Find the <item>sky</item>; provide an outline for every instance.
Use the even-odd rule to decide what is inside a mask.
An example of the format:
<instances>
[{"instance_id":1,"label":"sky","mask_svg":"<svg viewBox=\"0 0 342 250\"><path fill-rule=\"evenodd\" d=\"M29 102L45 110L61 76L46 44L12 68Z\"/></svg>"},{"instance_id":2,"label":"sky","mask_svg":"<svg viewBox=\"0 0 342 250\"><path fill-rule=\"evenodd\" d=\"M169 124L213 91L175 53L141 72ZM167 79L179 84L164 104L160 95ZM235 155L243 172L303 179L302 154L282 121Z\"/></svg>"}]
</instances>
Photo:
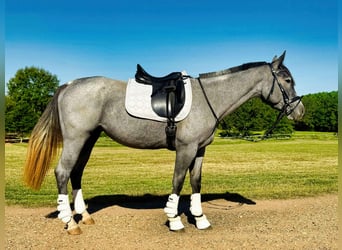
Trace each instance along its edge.
<instances>
[{"instance_id":1,"label":"sky","mask_svg":"<svg viewBox=\"0 0 342 250\"><path fill-rule=\"evenodd\" d=\"M7 0L5 10L5 83L14 76L17 70L29 66L40 67L56 75L62 84L77 78L98 75L123 80L134 77L137 62L153 75L162 76L174 71L186 70L189 75L196 77L201 73L221 70L249 62L264 61L271 62L275 55L280 55L286 50L285 64L290 70L296 82L296 90L298 95L338 90L338 15L337 0L313 0L309 1L287 0L278 1L262 0L229 1L225 0L185 0L181 1L167 0L127 0L123 1L101 0L48 1L44 0Z\"/></svg>"}]
</instances>

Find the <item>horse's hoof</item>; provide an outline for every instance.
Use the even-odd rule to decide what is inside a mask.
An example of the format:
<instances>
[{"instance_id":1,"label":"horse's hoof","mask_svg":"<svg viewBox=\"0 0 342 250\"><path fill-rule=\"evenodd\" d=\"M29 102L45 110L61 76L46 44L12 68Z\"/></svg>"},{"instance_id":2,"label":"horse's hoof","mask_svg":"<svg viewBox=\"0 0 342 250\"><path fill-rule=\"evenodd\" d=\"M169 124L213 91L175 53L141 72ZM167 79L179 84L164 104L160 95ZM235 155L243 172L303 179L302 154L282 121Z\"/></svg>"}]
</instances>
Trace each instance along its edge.
<instances>
[{"instance_id":1,"label":"horse's hoof","mask_svg":"<svg viewBox=\"0 0 342 250\"><path fill-rule=\"evenodd\" d=\"M80 227L78 226L74 227L69 229L67 229L67 233L70 235L78 235L82 234L82 231Z\"/></svg>"},{"instance_id":2,"label":"horse's hoof","mask_svg":"<svg viewBox=\"0 0 342 250\"><path fill-rule=\"evenodd\" d=\"M82 219L82 223L86 225L91 225L95 224L95 222L93 218L89 217L88 218Z\"/></svg>"},{"instance_id":3,"label":"horse's hoof","mask_svg":"<svg viewBox=\"0 0 342 250\"><path fill-rule=\"evenodd\" d=\"M173 218L168 218L169 222L169 225L170 231L174 231L175 232L183 230L184 232L184 226L182 222L181 223L181 219L180 216L177 216Z\"/></svg>"},{"instance_id":4,"label":"horse's hoof","mask_svg":"<svg viewBox=\"0 0 342 250\"><path fill-rule=\"evenodd\" d=\"M185 229L183 228L176 230L170 228L170 230L169 228L170 232L177 233L184 233L185 231Z\"/></svg>"},{"instance_id":5,"label":"horse's hoof","mask_svg":"<svg viewBox=\"0 0 342 250\"><path fill-rule=\"evenodd\" d=\"M67 223L65 228L67 229L67 233L70 235L80 235L82 232L81 228L79 226L72 217L71 220Z\"/></svg>"},{"instance_id":6,"label":"horse's hoof","mask_svg":"<svg viewBox=\"0 0 342 250\"><path fill-rule=\"evenodd\" d=\"M95 224L95 222L88 212L87 211L86 209L82 214L82 223L86 225L91 225Z\"/></svg>"},{"instance_id":7,"label":"horse's hoof","mask_svg":"<svg viewBox=\"0 0 342 250\"><path fill-rule=\"evenodd\" d=\"M211 224L210 223L207 219L205 215L203 215L199 217L195 217L196 222L196 226L198 229L203 230L209 229L211 228Z\"/></svg>"}]
</instances>

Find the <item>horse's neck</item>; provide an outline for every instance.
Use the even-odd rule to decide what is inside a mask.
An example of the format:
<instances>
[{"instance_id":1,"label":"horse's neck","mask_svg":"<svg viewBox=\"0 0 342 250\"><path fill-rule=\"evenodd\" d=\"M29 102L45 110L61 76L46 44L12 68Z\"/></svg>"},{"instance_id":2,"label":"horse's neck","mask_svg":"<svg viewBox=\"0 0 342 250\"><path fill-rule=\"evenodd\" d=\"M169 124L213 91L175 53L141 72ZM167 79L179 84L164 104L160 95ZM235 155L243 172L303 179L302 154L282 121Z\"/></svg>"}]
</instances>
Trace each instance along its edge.
<instances>
[{"instance_id":1,"label":"horse's neck","mask_svg":"<svg viewBox=\"0 0 342 250\"><path fill-rule=\"evenodd\" d=\"M219 76L203 79L202 81L209 100L218 118L220 119L236 110L239 107L253 97L260 96L262 87L261 86L264 75L258 68L255 68L235 73Z\"/></svg>"}]
</instances>

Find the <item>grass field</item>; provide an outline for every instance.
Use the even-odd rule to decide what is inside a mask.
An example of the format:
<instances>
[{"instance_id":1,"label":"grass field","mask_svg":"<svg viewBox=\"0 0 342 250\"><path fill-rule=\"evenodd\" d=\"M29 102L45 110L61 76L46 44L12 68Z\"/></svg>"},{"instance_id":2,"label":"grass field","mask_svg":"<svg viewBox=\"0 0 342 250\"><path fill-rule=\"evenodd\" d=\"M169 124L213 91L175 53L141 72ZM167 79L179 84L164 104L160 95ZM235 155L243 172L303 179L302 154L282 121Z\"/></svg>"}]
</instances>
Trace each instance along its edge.
<instances>
[{"instance_id":1,"label":"grass field","mask_svg":"<svg viewBox=\"0 0 342 250\"><path fill-rule=\"evenodd\" d=\"M217 193L221 194L226 192L237 193L251 199L269 199L278 198L283 199L296 197L313 196L329 193L337 193L338 187L338 143L337 138L333 133L296 132L292 138L287 140L271 140L256 142L216 138L213 144L208 146L203 166L202 193L213 194ZM102 195L116 195L120 194L137 196L146 194L163 195L170 193L173 172L175 153L165 150L138 150L121 146L107 138L100 138L95 147L84 173L83 180L84 197L87 199ZM16 204L26 206L56 206L57 190L52 167L40 191L33 191L24 186L21 179L27 144L5 144L5 198L8 205ZM181 194L190 194L191 190L188 177Z\"/></svg>"}]
</instances>

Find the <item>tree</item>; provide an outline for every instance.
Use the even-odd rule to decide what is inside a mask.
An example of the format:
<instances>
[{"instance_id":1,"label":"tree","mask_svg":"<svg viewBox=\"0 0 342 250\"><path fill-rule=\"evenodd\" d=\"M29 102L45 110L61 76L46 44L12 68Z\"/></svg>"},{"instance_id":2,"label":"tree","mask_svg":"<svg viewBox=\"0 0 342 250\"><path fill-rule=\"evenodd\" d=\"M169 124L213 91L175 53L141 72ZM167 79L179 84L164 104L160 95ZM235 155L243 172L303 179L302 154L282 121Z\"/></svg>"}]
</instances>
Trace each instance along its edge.
<instances>
[{"instance_id":1,"label":"tree","mask_svg":"<svg viewBox=\"0 0 342 250\"><path fill-rule=\"evenodd\" d=\"M261 101L260 99L254 98L245 103L240 107L236 111L224 118L220 125L223 130L222 135L227 136L233 135L244 136L250 135L252 131L265 131L272 127L280 111L275 110L266 104ZM285 134L293 132L293 127L292 122L284 118L279 123L273 131L273 133L278 133Z\"/></svg>"},{"instance_id":2,"label":"tree","mask_svg":"<svg viewBox=\"0 0 342 250\"><path fill-rule=\"evenodd\" d=\"M305 107L305 114L302 120L295 123L295 129L298 130L321 131L332 132L338 132L338 91L333 91L331 92L325 92L307 95L303 97L302 101Z\"/></svg>"},{"instance_id":3,"label":"tree","mask_svg":"<svg viewBox=\"0 0 342 250\"><path fill-rule=\"evenodd\" d=\"M33 67L27 67L18 70L13 78L11 78L7 84L8 90L8 96L6 96L5 125L6 132L27 133L31 131L44 110L50 99L58 87L59 83L58 77L41 68Z\"/></svg>"},{"instance_id":4,"label":"tree","mask_svg":"<svg viewBox=\"0 0 342 250\"><path fill-rule=\"evenodd\" d=\"M302 120L296 121L291 121L284 117L275 128L273 131L274 134L289 134L293 132L293 130L314 131L331 132L337 132L338 128L338 92L336 91L304 95L302 101L305 108L305 114ZM279 112L266 105L259 99L251 99L240 107L233 113L224 118L220 125L223 131L220 135L225 136L244 136L248 135L253 131L264 131L270 128L273 124Z\"/></svg>"}]
</instances>

